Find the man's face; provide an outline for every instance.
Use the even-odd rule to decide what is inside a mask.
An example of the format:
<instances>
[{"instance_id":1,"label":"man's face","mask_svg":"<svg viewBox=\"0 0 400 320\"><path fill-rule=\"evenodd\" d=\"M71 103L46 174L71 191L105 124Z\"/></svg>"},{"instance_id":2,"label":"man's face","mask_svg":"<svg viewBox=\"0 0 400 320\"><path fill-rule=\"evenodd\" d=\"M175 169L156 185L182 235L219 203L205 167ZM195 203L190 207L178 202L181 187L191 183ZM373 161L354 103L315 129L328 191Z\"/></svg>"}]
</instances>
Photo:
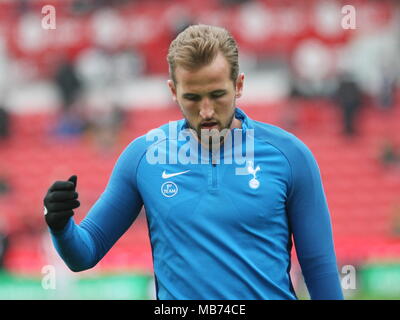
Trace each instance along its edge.
<instances>
[{"instance_id":1,"label":"man's face","mask_svg":"<svg viewBox=\"0 0 400 320\"><path fill-rule=\"evenodd\" d=\"M198 136L201 137L201 130L207 130L216 129L220 131L224 129L228 129L236 127L240 127L240 121L234 118L235 104L236 98L240 97L242 92L244 75L240 74L235 84L230 77L230 66L226 59L222 54L218 54L214 61L207 65L195 70L187 70L179 66L175 69L176 86L172 80L167 81L174 100L179 105L184 116L188 122L191 128L195 130Z\"/></svg>"}]
</instances>

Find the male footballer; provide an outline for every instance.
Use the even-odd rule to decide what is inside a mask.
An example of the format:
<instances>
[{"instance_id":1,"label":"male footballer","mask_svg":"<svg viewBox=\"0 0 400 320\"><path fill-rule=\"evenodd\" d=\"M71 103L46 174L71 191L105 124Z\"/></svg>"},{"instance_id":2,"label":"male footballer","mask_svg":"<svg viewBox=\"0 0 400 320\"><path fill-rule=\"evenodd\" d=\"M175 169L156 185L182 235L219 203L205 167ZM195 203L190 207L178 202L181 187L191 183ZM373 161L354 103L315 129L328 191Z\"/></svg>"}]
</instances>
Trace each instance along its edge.
<instances>
[{"instance_id":1,"label":"male footballer","mask_svg":"<svg viewBox=\"0 0 400 320\"><path fill-rule=\"evenodd\" d=\"M121 154L113 170L105 190L79 225L73 221L73 209L79 207L76 175L66 181L57 181L49 189L44 199L45 216L55 248L70 269L76 272L94 267L131 225L144 205L149 229L158 299L297 299L290 276L292 246L293 242L311 299L343 299L337 267L329 212L318 166L310 150L295 136L275 126L253 120L236 106L236 99L242 95L244 75L239 72L237 45L230 33L223 28L203 25L194 25L185 29L171 43L167 57L170 73L168 84L173 99L179 105L184 119L166 124L132 141Z\"/></svg>"}]
</instances>

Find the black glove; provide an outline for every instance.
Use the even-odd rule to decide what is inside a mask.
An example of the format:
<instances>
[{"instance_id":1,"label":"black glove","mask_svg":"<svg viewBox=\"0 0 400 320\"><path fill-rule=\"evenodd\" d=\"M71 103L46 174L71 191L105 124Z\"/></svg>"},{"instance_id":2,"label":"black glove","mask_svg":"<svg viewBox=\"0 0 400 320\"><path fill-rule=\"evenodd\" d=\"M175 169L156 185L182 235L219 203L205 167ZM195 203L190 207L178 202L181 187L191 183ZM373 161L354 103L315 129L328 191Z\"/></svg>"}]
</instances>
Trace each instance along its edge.
<instances>
[{"instance_id":1,"label":"black glove","mask_svg":"<svg viewBox=\"0 0 400 320\"><path fill-rule=\"evenodd\" d=\"M44 209L45 219L47 224L52 230L59 231L63 229L66 225L70 217L74 215L73 209L80 207L80 203L78 200L78 193L75 191L77 183L77 176L74 175L69 178L68 181L56 181L49 189L44 199Z\"/></svg>"}]
</instances>

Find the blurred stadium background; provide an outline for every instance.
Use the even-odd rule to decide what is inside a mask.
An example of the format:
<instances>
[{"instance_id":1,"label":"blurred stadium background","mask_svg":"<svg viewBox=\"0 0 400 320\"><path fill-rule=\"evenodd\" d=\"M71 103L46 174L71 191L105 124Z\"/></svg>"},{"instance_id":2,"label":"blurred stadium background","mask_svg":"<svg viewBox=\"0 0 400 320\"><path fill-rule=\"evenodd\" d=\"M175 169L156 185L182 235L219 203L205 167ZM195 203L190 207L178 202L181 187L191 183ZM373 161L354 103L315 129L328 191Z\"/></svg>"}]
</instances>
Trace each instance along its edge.
<instances>
[{"instance_id":1,"label":"blurred stadium background","mask_svg":"<svg viewBox=\"0 0 400 320\"><path fill-rule=\"evenodd\" d=\"M400 26L400 1L226 0L150 0L146 1L76 0L0 0L0 266L0 299L154 299L151 253L144 213L95 268L78 274L69 271L54 251L43 219L42 198L53 180L64 180L77 173L81 205L74 218L79 222L104 189L118 155L131 140L164 123L181 118L180 112L170 97L166 84L168 68L166 60L168 45L178 32L193 22L224 26L232 32L239 44L241 68L246 77L244 95L237 104L253 118L280 126L302 139L312 150L320 166L331 214L338 265L347 299L400 299L400 97L399 82ZM308 299L296 257L293 251L293 280L300 298ZM343 5L353 5L356 15L356 29L343 29ZM56 14L55 29L44 29L42 23L46 16L41 9L47 5L54 6ZM49 265L55 268L56 290L46 287ZM355 267L355 278L350 280L347 266Z\"/></svg>"}]
</instances>

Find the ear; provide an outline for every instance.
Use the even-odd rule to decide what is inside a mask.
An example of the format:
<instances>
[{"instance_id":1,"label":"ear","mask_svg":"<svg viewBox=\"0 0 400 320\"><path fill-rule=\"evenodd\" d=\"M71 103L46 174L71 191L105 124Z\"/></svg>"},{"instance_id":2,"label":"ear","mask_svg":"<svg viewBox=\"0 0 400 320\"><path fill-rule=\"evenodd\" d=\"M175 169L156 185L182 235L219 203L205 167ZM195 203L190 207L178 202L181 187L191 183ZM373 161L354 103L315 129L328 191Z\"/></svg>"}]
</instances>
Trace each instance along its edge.
<instances>
[{"instance_id":1,"label":"ear","mask_svg":"<svg viewBox=\"0 0 400 320\"><path fill-rule=\"evenodd\" d=\"M174 80L169 79L167 82L169 88L171 92L173 101L176 102L177 102L177 96L176 87L173 81Z\"/></svg>"},{"instance_id":2,"label":"ear","mask_svg":"<svg viewBox=\"0 0 400 320\"><path fill-rule=\"evenodd\" d=\"M244 80L244 73L240 73L237 78L235 87L236 91L236 98L240 98L242 95Z\"/></svg>"}]
</instances>

